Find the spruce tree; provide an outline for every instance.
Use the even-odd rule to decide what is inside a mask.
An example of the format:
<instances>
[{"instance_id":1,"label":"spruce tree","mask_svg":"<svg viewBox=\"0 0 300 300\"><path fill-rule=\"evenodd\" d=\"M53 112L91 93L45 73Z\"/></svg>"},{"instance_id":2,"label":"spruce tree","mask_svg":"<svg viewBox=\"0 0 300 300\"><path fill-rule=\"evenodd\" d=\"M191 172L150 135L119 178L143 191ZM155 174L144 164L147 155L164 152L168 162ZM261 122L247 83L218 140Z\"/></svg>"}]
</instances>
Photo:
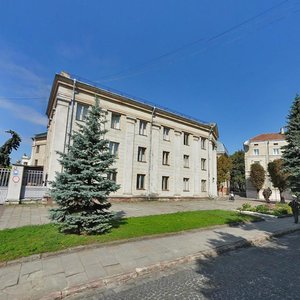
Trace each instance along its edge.
<instances>
[{"instance_id":1,"label":"spruce tree","mask_svg":"<svg viewBox=\"0 0 300 300\"><path fill-rule=\"evenodd\" d=\"M296 96L290 110L288 117L287 116L288 122L286 128L285 136L286 136L287 145L283 147L283 163L285 171L288 173L288 186L295 195L300 199L300 98L297 94Z\"/></svg>"},{"instance_id":2,"label":"spruce tree","mask_svg":"<svg viewBox=\"0 0 300 300\"><path fill-rule=\"evenodd\" d=\"M55 180L52 184L51 195L58 205L58 208L50 209L50 218L56 223L60 225L60 230L65 233L88 234L104 233L111 228L115 214L107 210L112 206L107 199L110 193L116 191L119 187L114 181L110 180L110 176L115 170L112 166L115 157L109 152L108 141L104 136L107 131L104 127L106 122L106 118L104 113L99 106L99 100L96 98L95 105L89 111L84 124L78 124L80 130L73 132L71 138L72 142L68 149L67 153L63 153L59 152L60 158L60 162L63 168L62 172L56 174Z\"/></svg>"}]
</instances>

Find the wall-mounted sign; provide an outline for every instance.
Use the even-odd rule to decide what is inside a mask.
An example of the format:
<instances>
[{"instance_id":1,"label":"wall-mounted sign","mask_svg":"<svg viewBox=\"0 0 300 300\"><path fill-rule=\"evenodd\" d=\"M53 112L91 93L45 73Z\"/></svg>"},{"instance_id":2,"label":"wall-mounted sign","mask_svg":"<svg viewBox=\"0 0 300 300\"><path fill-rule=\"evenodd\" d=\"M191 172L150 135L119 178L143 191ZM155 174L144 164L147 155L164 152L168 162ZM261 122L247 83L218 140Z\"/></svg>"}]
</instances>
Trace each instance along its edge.
<instances>
[{"instance_id":1,"label":"wall-mounted sign","mask_svg":"<svg viewBox=\"0 0 300 300\"><path fill-rule=\"evenodd\" d=\"M12 180L14 183L18 183L20 181L20 177L18 176L14 176L13 175Z\"/></svg>"},{"instance_id":2,"label":"wall-mounted sign","mask_svg":"<svg viewBox=\"0 0 300 300\"><path fill-rule=\"evenodd\" d=\"M13 172L13 176L18 176L19 174L19 170L15 167L14 166Z\"/></svg>"}]
</instances>

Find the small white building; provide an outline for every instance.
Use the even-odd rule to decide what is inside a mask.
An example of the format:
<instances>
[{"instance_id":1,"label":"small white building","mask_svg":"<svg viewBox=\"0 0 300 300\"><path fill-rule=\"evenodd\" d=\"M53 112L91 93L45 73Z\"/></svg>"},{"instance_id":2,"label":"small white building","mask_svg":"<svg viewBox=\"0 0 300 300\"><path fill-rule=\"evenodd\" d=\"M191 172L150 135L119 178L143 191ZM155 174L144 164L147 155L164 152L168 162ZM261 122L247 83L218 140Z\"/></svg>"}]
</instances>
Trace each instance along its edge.
<instances>
[{"instance_id":1,"label":"small white building","mask_svg":"<svg viewBox=\"0 0 300 300\"><path fill-rule=\"evenodd\" d=\"M49 119L46 145L44 170L48 181L52 181L55 177L55 172L61 172L62 168L59 162L57 151L65 152L69 141L69 133L77 129L77 124L84 122L89 106L94 105L96 96L100 99L100 106L107 114L107 126L108 132L106 137L110 142L110 148L117 158L115 164L117 171L114 178L121 188L111 196L115 198L126 199L197 198L217 196L216 175L217 177L216 161L218 130L215 123L208 123L143 102L136 99L103 89L91 84L71 78L68 74L64 72L55 76L48 104L47 113Z\"/></svg>"}]
</instances>

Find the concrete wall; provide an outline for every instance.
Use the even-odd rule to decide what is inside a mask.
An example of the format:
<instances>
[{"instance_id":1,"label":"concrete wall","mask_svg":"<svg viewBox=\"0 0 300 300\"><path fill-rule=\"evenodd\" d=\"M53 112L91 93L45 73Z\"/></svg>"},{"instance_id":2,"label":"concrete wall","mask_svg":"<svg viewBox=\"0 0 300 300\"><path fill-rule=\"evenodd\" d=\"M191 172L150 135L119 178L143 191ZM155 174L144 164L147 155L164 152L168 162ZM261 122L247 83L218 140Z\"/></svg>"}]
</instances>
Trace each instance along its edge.
<instances>
[{"instance_id":1,"label":"concrete wall","mask_svg":"<svg viewBox=\"0 0 300 300\"><path fill-rule=\"evenodd\" d=\"M166 116L161 113L154 112L141 106L126 103L105 95L98 94L100 101L100 105L107 113L107 121L106 126L108 130L106 138L113 142L119 143L119 153L115 163L117 170L117 181L121 186L120 190L113 194L114 197L198 197L217 196L216 175L216 143L214 136L210 134L211 128L172 116ZM49 121L45 172L47 173L49 182L55 178L55 172L61 172L57 151L64 151L67 140L67 134L71 124L74 131L78 128L76 124L83 122L75 120L76 112L78 104L94 105L95 94L80 88L76 89L74 112L72 118L70 105L73 95L72 86L58 85L54 99L54 103ZM120 123L120 129L111 129L111 123L112 112L121 114ZM145 187L142 191L136 189L137 174L145 174ZM145 162L137 162L138 147L146 147L146 157ZM169 176L169 187L167 191L162 191L162 176ZM162 164L163 151L170 151L169 162L168 166ZM147 122L145 135L139 135L140 120ZM170 128L170 141L163 140L163 127ZM189 191L183 191L183 178L189 178ZM189 133L189 145L183 145L183 132ZM189 166L184 168L183 155L189 155ZM201 180L207 180L207 191L201 191ZM201 137L206 138L206 149L201 149ZM206 170L201 170L201 158L206 159Z\"/></svg>"}]
</instances>

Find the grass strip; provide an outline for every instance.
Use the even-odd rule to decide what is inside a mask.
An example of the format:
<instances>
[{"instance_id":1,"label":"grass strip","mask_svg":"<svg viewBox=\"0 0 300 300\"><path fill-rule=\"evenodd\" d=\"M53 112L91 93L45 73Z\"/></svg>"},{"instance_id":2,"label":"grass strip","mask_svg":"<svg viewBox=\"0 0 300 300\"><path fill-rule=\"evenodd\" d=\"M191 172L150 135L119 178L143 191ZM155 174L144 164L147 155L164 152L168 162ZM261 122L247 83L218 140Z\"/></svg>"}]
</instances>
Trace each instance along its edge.
<instances>
[{"instance_id":1,"label":"grass strip","mask_svg":"<svg viewBox=\"0 0 300 300\"><path fill-rule=\"evenodd\" d=\"M51 224L30 226L26 226L13 229L0 230L0 262L7 261L36 254L59 251L67 248L95 243L102 243L119 240L167 233L171 233L198 228L205 228L217 225L234 224L232 223L255 221L260 219L254 216L244 215L236 212L217 210L209 210L205 211L201 211L179 212L170 214L125 218L109 232L103 235L93 235L87 236L81 235L67 234L59 233L57 225Z\"/></svg>"}]
</instances>

